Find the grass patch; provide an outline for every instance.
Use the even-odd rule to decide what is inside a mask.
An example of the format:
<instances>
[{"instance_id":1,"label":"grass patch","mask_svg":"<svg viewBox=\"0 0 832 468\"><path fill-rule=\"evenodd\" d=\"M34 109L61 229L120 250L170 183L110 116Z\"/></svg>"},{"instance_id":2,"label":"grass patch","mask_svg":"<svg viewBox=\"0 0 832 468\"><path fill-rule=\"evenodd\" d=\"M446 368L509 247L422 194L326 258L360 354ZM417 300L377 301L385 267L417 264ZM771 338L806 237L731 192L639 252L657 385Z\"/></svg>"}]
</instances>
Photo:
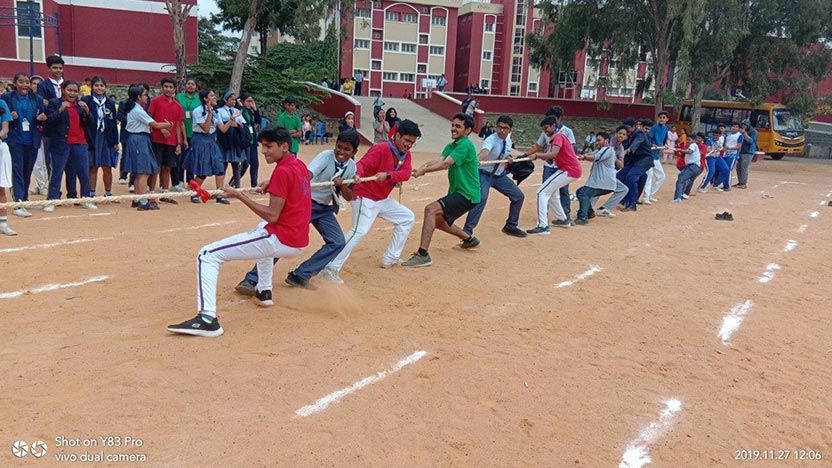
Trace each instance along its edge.
<instances>
[{"instance_id":1,"label":"grass patch","mask_svg":"<svg viewBox=\"0 0 832 468\"><path fill-rule=\"evenodd\" d=\"M535 142L541 132L539 124L544 116L533 114L516 114L511 116L514 122L512 133L512 138L518 148L528 148ZM565 122L573 131L579 147L583 147L583 141L589 132L605 131L610 133L614 132L615 128L620 124L620 120L608 119L595 119L577 118L571 119L567 118ZM486 113L484 121L488 122L495 123L500 114Z\"/></svg>"}]
</instances>

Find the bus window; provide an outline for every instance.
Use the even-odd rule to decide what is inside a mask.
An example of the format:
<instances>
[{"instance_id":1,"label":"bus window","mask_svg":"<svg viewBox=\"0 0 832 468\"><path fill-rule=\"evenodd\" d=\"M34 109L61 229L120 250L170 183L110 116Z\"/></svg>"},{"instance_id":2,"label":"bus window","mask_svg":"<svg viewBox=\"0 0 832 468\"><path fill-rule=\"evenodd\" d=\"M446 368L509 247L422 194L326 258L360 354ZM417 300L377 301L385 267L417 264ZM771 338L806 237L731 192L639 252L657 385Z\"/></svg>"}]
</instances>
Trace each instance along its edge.
<instances>
[{"instance_id":1,"label":"bus window","mask_svg":"<svg viewBox=\"0 0 832 468\"><path fill-rule=\"evenodd\" d=\"M728 126L733 122L732 117L733 109L727 108L715 108L715 113L712 122L716 124L722 123Z\"/></svg>"},{"instance_id":2,"label":"bus window","mask_svg":"<svg viewBox=\"0 0 832 468\"><path fill-rule=\"evenodd\" d=\"M715 108L704 108L704 106L701 110L700 123L708 124L714 121L714 114Z\"/></svg>"},{"instance_id":3,"label":"bus window","mask_svg":"<svg viewBox=\"0 0 832 468\"><path fill-rule=\"evenodd\" d=\"M739 123L743 120L748 119L750 119L751 112L747 109L736 109L734 112L734 122Z\"/></svg>"},{"instance_id":4,"label":"bus window","mask_svg":"<svg viewBox=\"0 0 832 468\"><path fill-rule=\"evenodd\" d=\"M750 119L752 123L755 128L768 129L770 128L770 124L767 110L752 110Z\"/></svg>"},{"instance_id":5,"label":"bus window","mask_svg":"<svg viewBox=\"0 0 832 468\"><path fill-rule=\"evenodd\" d=\"M691 115L692 107L687 105L684 105L681 110L679 120L683 121L687 121L686 122L691 120Z\"/></svg>"}]
</instances>

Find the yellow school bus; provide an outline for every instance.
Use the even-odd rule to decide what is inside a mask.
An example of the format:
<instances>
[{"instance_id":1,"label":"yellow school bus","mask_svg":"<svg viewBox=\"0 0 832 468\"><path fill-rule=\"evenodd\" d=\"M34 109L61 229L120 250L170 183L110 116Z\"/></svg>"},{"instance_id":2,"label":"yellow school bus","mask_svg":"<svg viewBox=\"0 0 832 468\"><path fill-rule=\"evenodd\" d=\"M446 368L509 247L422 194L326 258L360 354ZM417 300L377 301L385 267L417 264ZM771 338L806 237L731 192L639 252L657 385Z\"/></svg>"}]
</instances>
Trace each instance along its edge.
<instances>
[{"instance_id":1,"label":"yellow school bus","mask_svg":"<svg viewBox=\"0 0 832 468\"><path fill-rule=\"evenodd\" d=\"M775 160L783 158L786 154L803 152L805 139L801 116L793 115L787 107L781 104L771 103L765 103L755 106L745 102L707 101L703 100L700 121L703 125L706 132L710 133L720 124L725 124L727 128L734 122L738 123L745 119L749 119L758 132L757 150L764 152ZM692 100L682 101L681 107L678 113L677 132L683 129L690 134L691 128Z\"/></svg>"}]
</instances>

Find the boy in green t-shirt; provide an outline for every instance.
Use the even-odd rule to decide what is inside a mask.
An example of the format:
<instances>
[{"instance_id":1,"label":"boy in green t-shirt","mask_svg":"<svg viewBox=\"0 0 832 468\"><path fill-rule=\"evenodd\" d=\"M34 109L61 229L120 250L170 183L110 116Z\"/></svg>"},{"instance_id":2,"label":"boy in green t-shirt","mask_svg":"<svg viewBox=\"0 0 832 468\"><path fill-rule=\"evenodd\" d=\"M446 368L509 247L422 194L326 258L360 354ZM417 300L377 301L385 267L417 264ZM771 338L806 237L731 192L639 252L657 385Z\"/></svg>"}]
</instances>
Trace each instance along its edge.
<instances>
[{"instance_id":1,"label":"boy in green t-shirt","mask_svg":"<svg viewBox=\"0 0 832 468\"><path fill-rule=\"evenodd\" d=\"M186 182L184 164L181 164L185 159L185 152L189 150L190 141L193 135L193 111L201 105L197 91L198 87L194 78L187 78L185 85L185 90L176 95L177 100L184 110L185 119L180 123L183 127L183 133L186 137L182 154L179 159L180 165L176 168L172 169L172 182L175 191L184 191Z\"/></svg>"},{"instance_id":2,"label":"boy in green t-shirt","mask_svg":"<svg viewBox=\"0 0 832 468\"><path fill-rule=\"evenodd\" d=\"M479 172L479 163L475 146L468 137L474 126L474 119L470 115L459 113L453 116L451 127L451 134L453 141L444 148L441 159L427 163L414 171L414 177L419 177L427 173L448 169L449 190L448 195L426 206L419 250L408 260L401 265L414 268L428 266L432 264L428 251L433 233L437 228L461 239L460 247L467 249L474 248L480 245L480 241L453 224L455 220L475 207L481 200L481 194Z\"/></svg>"},{"instance_id":3,"label":"boy in green t-shirt","mask_svg":"<svg viewBox=\"0 0 832 468\"><path fill-rule=\"evenodd\" d=\"M302 122L300 116L295 113L296 109L296 101L294 96L288 95L284 100L284 112L279 115L276 122L278 126L281 126L289 130L292 137L292 141L290 149L291 153L297 157L299 151L300 143L303 133L302 128Z\"/></svg>"}]
</instances>

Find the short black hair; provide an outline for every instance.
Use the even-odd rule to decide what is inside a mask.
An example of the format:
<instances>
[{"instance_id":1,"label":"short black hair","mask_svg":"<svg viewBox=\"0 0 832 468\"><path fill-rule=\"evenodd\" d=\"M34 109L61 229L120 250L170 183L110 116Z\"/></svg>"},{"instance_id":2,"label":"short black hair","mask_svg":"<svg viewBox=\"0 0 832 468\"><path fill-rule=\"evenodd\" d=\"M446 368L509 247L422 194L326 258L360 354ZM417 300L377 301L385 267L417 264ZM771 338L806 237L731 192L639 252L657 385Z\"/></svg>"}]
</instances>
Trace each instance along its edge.
<instances>
[{"instance_id":1,"label":"short black hair","mask_svg":"<svg viewBox=\"0 0 832 468\"><path fill-rule=\"evenodd\" d=\"M637 122L637 123L642 125L643 126L652 126L653 122L649 119L639 119Z\"/></svg>"},{"instance_id":2,"label":"short black hair","mask_svg":"<svg viewBox=\"0 0 832 468\"><path fill-rule=\"evenodd\" d=\"M562 118L564 113L563 108L560 106L551 106L547 111L545 115L548 116L552 116L558 119Z\"/></svg>"},{"instance_id":3,"label":"short black hair","mask_svg":"<svg viewBox=\"0 0 832 468\"><path fill-rule=\"evenodd\" d=\"M730 126L731 125L732 126L736 126L734 125L738 126L741 124L737 122L731 122Z\"/></svg>"},{"instance_id":4,"label":"short black hair","mask_svg":"<svg viewBox=\"0 0 832 468\"><path fill-rule=\"evenodd\" d=\"M508 125L508 126L513 128L513 120L510 116L506 115L500 115L497 120L496 123L498 124L502 123Z\"/></svg>"},{"instance_id":5,"label":"short black hair","mask_svg":"<svg viewBox=\"0 0 832 468\"><path fill-rule=\"evenodd\" d=\"M414 122L410 120L406 119L397 124L397 134L404 136L414 136L420 138L422 135L418 125Z\"/></svg>"},{"instance_id":6,"label":"short black hair","mask_svg":"<svg viewBox=\"0 0 832 468\"><path fill-rule=\"evenodd\" d=\"M615 129L615 133L617 133L621 130L629 131L628 127L625 125L620 125Z\"/></svg>"},{"instance_id":7,"label":"short black hair","mask_svg":"<svg viewBox=\"0 0 832 468\"><path fill-rule=\"evenodd\" d=\"M704 132L697 132L695 136L704 140L708 137L707 136Z\"/></svg>"},{"instance_id":8,"label":"short black hair","mask_svg":"<svg viewBox=\"0 0 832 468\"><path fill-rule=\"evenodd\" d=\"M622 125L627 126L633 126L636 124L636 120L634 118L630 117L627 118L626 118L622 121Z\"/></svg>"},{"instance_id":9,"label":"short black hair","mask_svg":"<svg viewBox=\"0 0 832 468\"><path fill-rule=\"evenodd\" d=\"M451 120L459 120L463 122L464 128L473 129L474 125L474 121L473 117L467 114L459 112L461 113L455 113Z\"/></svg>"},{"instance_id":10,"label":"short black hair","mask_svg":"<svg viewBox=\"0 0 832 468\"><path fill-rule=\"evenodd\" d=\"M171 84L175 86L176 86L176 81L168 77L164 77L166 78L162 78L160 82L160 85L163 86L166 84Z\"/></svg>"},{"instance_id":11,"label":"short black hair","mask_svg":"<svg viewBox=\"0 0 832 468\"><path fill-rule=\"evenodd\" d=\"M357 151L360 143L360 137L358 133L355 129L349 129L339 133L336 142L342 142L349 143L352 147L354 151Z\"/></svg>"},{"instance_id":12,"label":"short black hair","mask_svg":"<svg viewBox=\"0 0 832 468\"><path fill-rule=\"evenodd\" d=\"M540 123L541 127L545 125L556 125L557 123L557 118L551 115L549 115L544 118Z\"/></svg>"},{"instance_id":13,"label":"short black hair","mask_svg":"<svg viewBox=\"0 0 832 468\"><path fill-rule=\"evenodd\" d=\"M664 111L660 111L657 116L657 117L660 116L665 115L663 116L669 117L669 116L668 112Z\"/></svg>"},{"instance_id":14,"label":"short black hair","mask_svg":"<svg viewBox=\"0 0 832 468\"><path fill-rule=\"evenodd\" d=\"M76 81L72 80L66 80L61 83L61 90L66 90L67 87L71 85L75 85L75 86L80 88L80 84Z\"/></svg>"},{"instance_id":15,"label":"short black hair","mask_svg":"<svg viewBox=\"0 0 832 468\"><path fill-rule=\"evenodd\" d=\"M285 127L274 125L270 125L258 132L257 141L261 143L269 142L281 144L285 143L291 146L292 140L291 133Z\"/></svg>"},{"instance_id":16,"label":"short black hair","mask_svg":"<svg viewBox=\"0 0 832 468\"><path fill-rule=\"evenodd\" d=\"M610 135L606 132L601 131L596 134L596 137L601 137L606 140L610 140Z\"/></svg>"},{"instance_id":17,"label":"short black hair","mask_svg":"<svg viewBox=\"0 0 832 468\"><path fill-rule=\"evenodd\" d=\"M58 64L62 65L66 64L65 63L61 56L55 55L51 55L46 58L46 63L47 67L51 67L53 65Z\"/></svg>"}]
</instances>

